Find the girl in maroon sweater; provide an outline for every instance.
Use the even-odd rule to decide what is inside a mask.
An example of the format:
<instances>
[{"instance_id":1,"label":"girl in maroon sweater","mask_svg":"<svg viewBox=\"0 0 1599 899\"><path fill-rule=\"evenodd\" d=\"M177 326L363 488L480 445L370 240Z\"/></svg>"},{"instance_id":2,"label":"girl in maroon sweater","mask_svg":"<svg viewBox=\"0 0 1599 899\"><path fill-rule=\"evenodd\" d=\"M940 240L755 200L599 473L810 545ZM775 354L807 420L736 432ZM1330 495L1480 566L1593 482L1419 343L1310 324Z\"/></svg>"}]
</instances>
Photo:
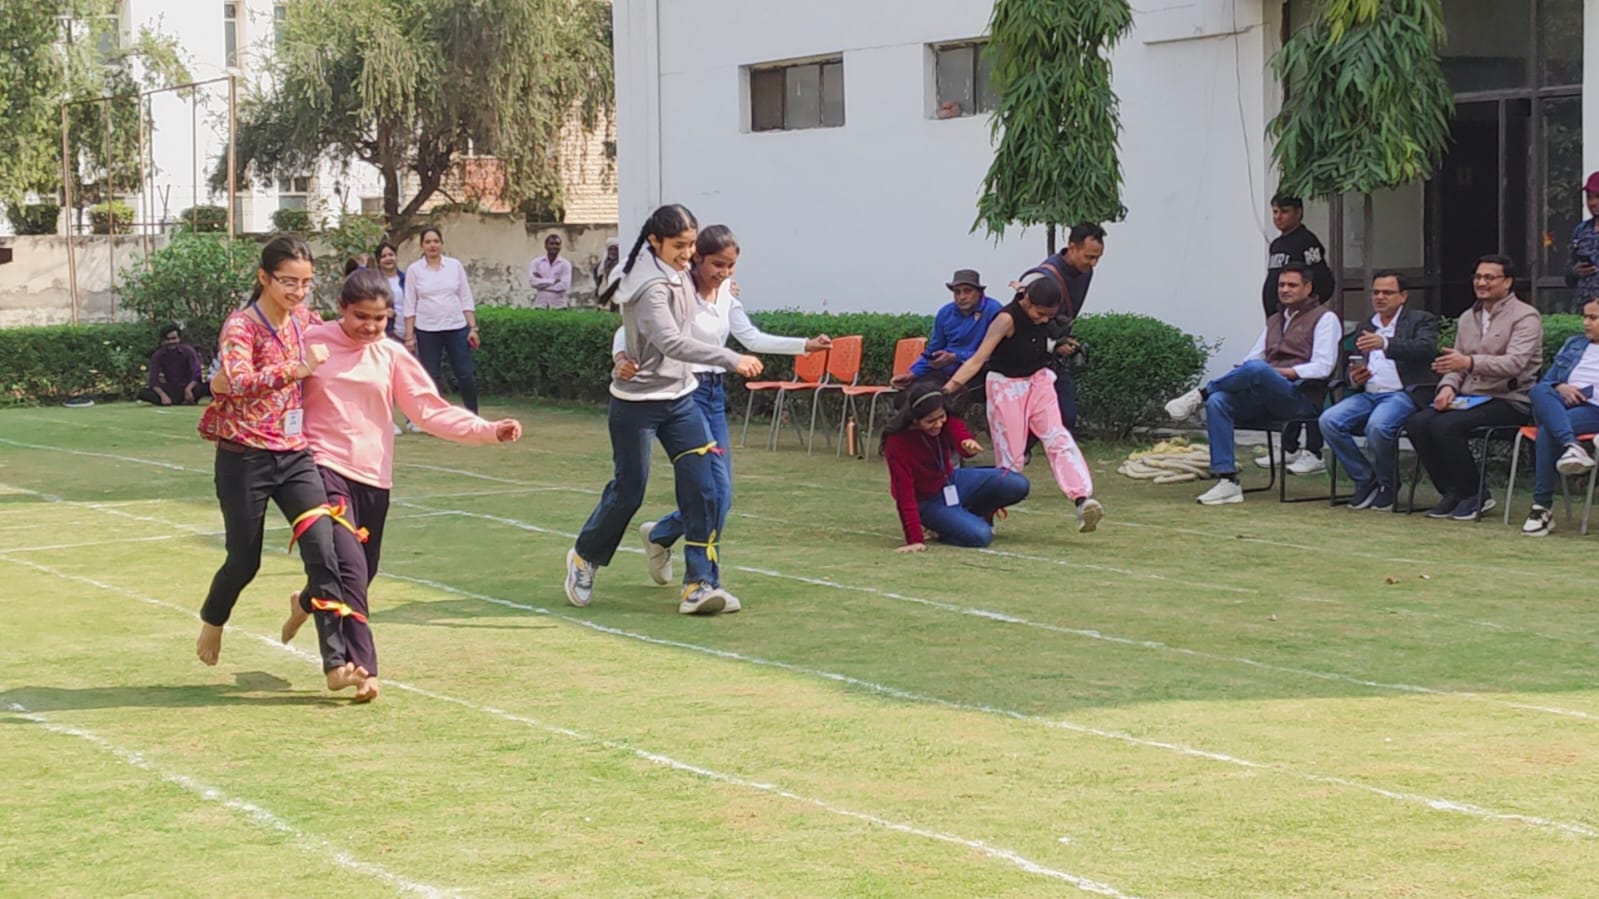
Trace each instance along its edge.
<instances>
[{"instance_id":1,"label":"girl in maroon sweater","mask_svg":"<svg viewBox=\"0 0 1599 899\"><path fill-rule=\"evenodd\" d=\"M931 528L942 542L957 546L984 547L992 541L994 513L1027 497L1031 485L1023 474L998 468L958 468L958 460L976 455L983 450L962 420L952 414L938 381L922 381L912 385L902 396L903 404L885 429L880 448L889 468L891 490L903 526L905 542L896 552L920 552L926 550L923 527Z\"/></svg>"}]
</instances>

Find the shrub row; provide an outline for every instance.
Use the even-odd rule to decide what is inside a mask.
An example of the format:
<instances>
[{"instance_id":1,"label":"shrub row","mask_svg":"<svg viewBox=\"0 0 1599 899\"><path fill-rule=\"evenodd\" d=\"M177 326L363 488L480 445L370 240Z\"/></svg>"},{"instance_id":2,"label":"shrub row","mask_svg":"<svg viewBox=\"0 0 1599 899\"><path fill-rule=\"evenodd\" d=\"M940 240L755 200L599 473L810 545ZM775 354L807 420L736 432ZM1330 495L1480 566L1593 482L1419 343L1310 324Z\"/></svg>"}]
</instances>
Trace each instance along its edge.
<instances>
[{"instance_id":1,"label":"shrub row","mask_svg":"<svg viewBox=\"0 0 1599 899\"><path fill-rule=\"evenodd\" d=\"M483 342L476 359L480 388L487 393L603 403L607 401L611 338L621 319L615 315L593 310L542 311L484 307L478 313ZM1076 332L1090 347L1087 367L1077 375L1083 422L1092 429L1121 434L1136 426L1158 420L1160 403L1195 384L1205 367L1208 350L1201 342L1159 321L1140 315L1110 314L1082 318ZM19 328L0 331L0 393L8 403L51 402L74 396L127 400L145 383L147 358L157 344L156 323ZM770 333L799 336L861 334L864 340L862 383L886 383L891 374L894 346L901 338L925 336L932 325L930 316L857 313L838 315L775 310L751 314L758 325ZM217 323L198 323L188 320L189 339L200 348L214 347ZM788 379L794 375L794 358L769 355L763 379ZM728 388L736 403L744 403L742 383L734 375ZM757 411L769 411L770 394L757 396ZM175 304L164 304L163 315L178 314Z\"/></svg>"}]
</instances>

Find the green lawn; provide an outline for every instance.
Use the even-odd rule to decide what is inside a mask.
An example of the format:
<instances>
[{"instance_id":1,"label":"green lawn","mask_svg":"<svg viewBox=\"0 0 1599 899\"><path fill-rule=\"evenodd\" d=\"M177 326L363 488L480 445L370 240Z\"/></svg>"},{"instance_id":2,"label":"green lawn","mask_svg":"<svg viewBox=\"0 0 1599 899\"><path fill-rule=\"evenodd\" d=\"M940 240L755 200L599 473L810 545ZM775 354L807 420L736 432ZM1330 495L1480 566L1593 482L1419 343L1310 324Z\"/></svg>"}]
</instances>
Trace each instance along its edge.
<instances>
[{"instance_id":1,"label":"green lawn","mask_svg":"<svg viewBox=\"0 0 1599 899\"><path fill-rule=\"evenodd\" d=\"M760 448L736 451L738 501L723 550L724 579L746 611L706 620L677 616L675 591L650 585L634 540L600 576L591 609L571 609L561 593L562 558L611 470L602 414L598 410L495 405L486 412L521 416L528 434L519 445L476 450L406 434L373 616L386 686L378 703L358 707L325 694L310 632L287 650L275 638L287 595L303 578L275 512L261 574L240 602L215 669L194 660L195 612L222 554L209 448L193 432L195 413L124 406L0 411L0 565L7 650L0 657L0 750L9 774L0 814L0 895L35 895L1006 896L1592 896L1599 878L1599 719L1592 545L1566 524L1548 540L1526 540L1494 521L1473 525L1250 498L1242 507L1199 508L1196 485L1154 486L1114 474L1125 447L1092 452L1107 519L1098 534L1079 536L1042 463L1033 465L1034 495L1005 522L993 550L894 555L900 534L881 465ZM645 516L668 510L671 474L660 454Z\"/></svg>"}]
</instances>

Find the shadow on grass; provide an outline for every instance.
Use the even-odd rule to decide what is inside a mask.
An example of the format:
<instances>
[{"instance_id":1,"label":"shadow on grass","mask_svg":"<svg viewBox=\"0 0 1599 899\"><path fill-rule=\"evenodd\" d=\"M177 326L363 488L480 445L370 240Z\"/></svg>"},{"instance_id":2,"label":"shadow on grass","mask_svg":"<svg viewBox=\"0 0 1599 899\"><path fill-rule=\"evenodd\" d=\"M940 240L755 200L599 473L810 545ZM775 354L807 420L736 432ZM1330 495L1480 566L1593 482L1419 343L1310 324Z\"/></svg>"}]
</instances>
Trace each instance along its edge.
<instances>
[{"instance_id":1,"label":"shadow on grass","mask_svg":"<svg viewBox=\"0 0 1599 899\"><path fill-rule=\"evenodd\" d=\"M291 682L264 672L245 672L237 675L235 684L170 685L136 685L72 688L41 686L16 687L0 694L0 704L17 703L32 712L45 712L113 708L191 708L236 705L271 706L299 706L344 705L347 701L320 691L293 691ZM16 724L20 719L5 719Z\"/></svg>"}]
</instances>

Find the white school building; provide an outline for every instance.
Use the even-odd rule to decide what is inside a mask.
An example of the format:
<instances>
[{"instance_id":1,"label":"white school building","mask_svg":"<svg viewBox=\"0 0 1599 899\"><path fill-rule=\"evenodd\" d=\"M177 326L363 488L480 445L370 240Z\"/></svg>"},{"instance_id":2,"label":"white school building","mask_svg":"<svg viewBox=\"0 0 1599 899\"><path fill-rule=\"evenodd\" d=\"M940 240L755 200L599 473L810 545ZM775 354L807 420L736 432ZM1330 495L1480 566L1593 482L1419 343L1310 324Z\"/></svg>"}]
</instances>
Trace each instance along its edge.
<instances>
[{"instance_id":1,"label":"white school building","mask_svg":"<svg viewBox=\"0 0 1599 899\"><path fill-rule=\"evenodd\" d=\"M942 285L955 268L978 268L995 297L1006 300L1006 282L1044 256L1043 229L1010 232L1000 243L970 229L981 184L991 158L986 72L976 60L993 4L976 0L815 0L803 3L736 0L615 0L619 183L624 251L649 210L663 202L684 202L704 223L731 225L745 248L737 274L750 307L929 313L948 298ZM1276 186L1265 131L1283 93L1268 64L1287 33L1305 22L1310 0L1166 0L1135 4L1134 32L1114 51L1114 85L1121 102L1125 221L1108 225L1107 250L1089 300L1089 311L1146 312L1223 346L1211 366L1225 370L1246 350L1261 326L1259 298L1271 228L1268 204ZM1379 196L1375 240L1362 233L1359 197L1343 210L1309 202L1306 217L1339 266L1350 316L1364 311L1359 274L1369 244L1377 266L1403 269L1419 285L1411 300L1450 314L1469 304L1471 262L1483 253L1507 252L1525 268L1521 293L1547 310L1562 310L1567 296L1561 276L1572 229L1584 214L1580 186L1584 173L1599 169L1599 51L1599 17L1599 0L1442 0L1450 36L1443 60L1457 99L1453 149L1433 181Z\"/></svg>"}]
</instances>

